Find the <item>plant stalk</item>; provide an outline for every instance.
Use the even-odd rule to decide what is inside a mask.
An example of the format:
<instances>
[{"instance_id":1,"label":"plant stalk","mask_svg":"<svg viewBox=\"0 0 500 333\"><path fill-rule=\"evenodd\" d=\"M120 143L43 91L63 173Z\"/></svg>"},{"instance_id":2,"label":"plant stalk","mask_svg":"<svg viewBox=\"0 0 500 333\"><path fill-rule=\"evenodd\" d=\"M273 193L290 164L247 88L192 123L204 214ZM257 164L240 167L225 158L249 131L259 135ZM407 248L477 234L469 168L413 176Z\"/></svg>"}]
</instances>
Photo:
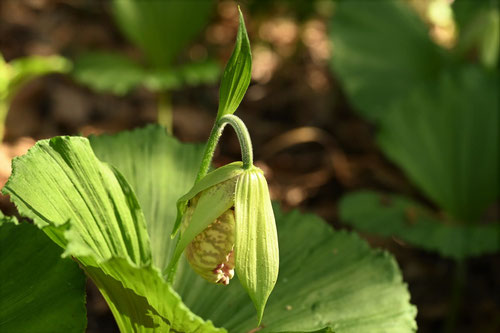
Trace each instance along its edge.
<instances>
[{"instance_id":1,"label":"plant stalk","mask_svg":"<svg viewBox=\"0 0 500 333\"><path fill-rule=\"evenodd\" d=\"M163 92L158 93L158 112L157 119L158 123L166 128L167 132L171 135L173 134L173 110L171 98L170 94L166 91L161 91Z\"/></svg>"},{"instance_id":2,"label":"plant stalk","mask_svg":"<svg viewBox=\"0 0 500 333\"><path fill-rule=\"evenodd\" d=\"M201 165L196 179L196 183L205 176L208 172L216 147L224 129L227 124L232 126L236 133L240 144L243 166L244 169L248 169L253 166L253 151L251 139L247 128L242 120L238 117L234 115L226 115L217 120L211 131L208 142L206 144Z\"/></svg>"}]
</instances>

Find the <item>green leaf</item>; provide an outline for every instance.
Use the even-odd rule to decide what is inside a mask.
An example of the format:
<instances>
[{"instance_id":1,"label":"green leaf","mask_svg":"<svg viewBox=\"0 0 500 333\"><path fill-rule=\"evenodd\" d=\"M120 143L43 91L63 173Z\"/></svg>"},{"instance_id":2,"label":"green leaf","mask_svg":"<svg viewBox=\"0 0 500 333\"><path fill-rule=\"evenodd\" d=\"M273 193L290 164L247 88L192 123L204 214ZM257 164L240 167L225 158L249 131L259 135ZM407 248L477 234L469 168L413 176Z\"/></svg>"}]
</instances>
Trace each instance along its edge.
<instances>
[{"instance_id":1,"label":"green leaf","mask_svg":"<svg viewBox=\"0 0 500 333\"><path fill-rule=\"evenodd\" d=\"M279 279L266 307L263 324L268 332L312 332L331 325L336 333L353 332L411 332L415 330L415 308L410 305L408 292L394 259L385 252L370 249L368 245L353 233L333 230L317 217L298 213L283 214L279 209L275 209L280 246L281 262ZM97 149L99 156L116 166L131 183L143 207L149 228L150 218L165 221L167 231L163 237L170 247L175 245L175 240L170 240L169 232L175 221L175 206L177 198L169 193L175 190L178 197L187 192L193 183L198 166L194 161L201 161L202 150L201 146L176 143L174 150L166 142L174 141L158 126L107 137L101 148ZM255 327L255 308L236 278L227 287L208 283L196 274L183 257L178 267L174 287L182 296L184 302L197 314L227 328L232 332L247 332ZM91 138L94 149L101 137ZM171 207L159 211L158 207ZM127 149L130 145L137 148Z\"/></svg>"},{"instance_id":2,"label":"green leaf","mask_svg":"<svg viewBox=\"0 0 500 333\"><path fill-rule=\"evenodd\" d=\"M207 23L212 11L214 2L210 0L198 0L180 1L176 0L154 1L128 0L114 0L112 4L113 13L119 27L129 40L141 48L148 58L149 62L156 67L163 68L170 67L181 50L194 38L198 35Z\"/></svg>"},{"instance_id":3,"label":"green leaf","mask_svg":"<svg viewBox=\"0 0 500 333\"><path fill-rule=\"evenodd\" d=\"M499 198L499 140L498 126L499 120L496 77L474 67L451 73L444 73L437 83L415 91L410 97L393 107L382 121L378 141L384 152L405 171L410 178L436 203L459 220L477 222L487 207Z\"/></svg>"},{"instance_id":4,"label":"green leaf","mask_svg":"<svg viewBox=\"0 0 500 333\"><path fill-rule=\"evenodd\" d=\"M223 332L190 312L182 303L179 297L162 277L160 271L151 264L151 251L144 218L133 191L120 173L95 157L87 139L76 137L60 137L38 142L26 155L14 161L12 175L2 192L9 195L22 215L32 218L56 242L66 248L64 254L74 256L82 265L84 270L95 282L108 302L122 332L184 331Z\"/></svg>"},{"instance_id":5,"label":"green leaf","mask_svg":"<svg viewBox=\"0 0 500 333\"><path fill-rule=\"evenodd\" d=\"M221 81L219 93L219 106L217 116L217 120L227 114L232 114L236 111L244 96L250 83L251 77L252 60L250 44L243 17L239 8L239 27L233 52L225 68Z\"/></svg>"},{"instance_id":6,"label":"green leaf","mask_svg":"<svg viewBox=\"0 0 500 333\"><path fill-rule=\"evenodd\" d=\"M72 74L75 79L81 83L86 85L99 92L112 93L118 95L124 95L140 85L146 77L146 73L142 66L127 57L117 53L97 52L93 52L80 55L75 61Z\"/></svg>"},{"instance_id":7,"label":"green leaf","mask_svg":"<svg viewBox=\"0 0 500 333\"><path fill-rule=\"evenodd\" d=\"M62 247L68 246L62 229L67 229L66 223L70 221L71 231L79 234L80 240L95 252L98 261L103 261L113 257L129 258L132 263L139 265L148 264L151 260L151 256L144 218L133 192L120 175L107 165L101 162L95 157L87 139L76 137L56 137L52 139L39 141L24 157L14 159L12 175L1 192L9 195L21 214L32 219L40 227L48 227L43 230Z\"/></svg>"},{"instance_id":8,"label":"green leaf","mask_svg":"<svg viewBox=\"0 0 500 333\"><path fill-rule=\"evenodd\" d=\"M371 120L380 118L394 101L404 97L414 88L434 81L443 60L440 50L430 39L428 29L425 24L409 6L403 1L366 1L344 0L336 3L335 11L330 28L330 34L333 45L331 64L335 73L339 78L351 102L361 114Z\"/></svg>"},{"instance_id":9,"label":"green leaf","mask_svg":"<svg viewBox=\"0 0 500 333\"><path fill-rule=\"evenodd\" d=\"M444 221L439 217L412 200L401 196L383 194L367 191L362 191L349 194L340 201L340 216L342 221L349 224L362 231L389 237L393 236L421 248L431 251L436 251L443 256L458 259L490 253L494 253L500 250L500 224L480 225L459 225Z\"/></svg>"},{"instance_id":10,"label":"green leaf","mask_svg":"<svg viewBox=\"0 0 500 333\"><path fill-rule=\"evenodd\" d=\"M27 223L14 224L15 220L0 215L0 331L16 333L21 332L84 332L86 327L85 288L85 276L76 263L69 259L61 259L62 250L34 226Z\"/></svg>"},{"instance_id":11,"label":"green leaf","mask_svg":"<svg viewBox=\"0 0 500 333\"><path fill-rule=\"evenodd\" d=\"M236 239L234 248L236 273L242 285L248 293L256 308L258 321L260 325L268 298L274 288L278 276L279 262L279 256L278 239L273 210L271 204L267 183L262 171L255 168L244 172L239 178L236 185L235 202Z\"/></svg>"},{"instance_id":12,"label":"green leaf","mask_svg":"<svg viewBox=\"0 0 500 333\"><path fill-rule=\"evenodd\" d=\"M500 14L498 4L492 1L466 1L458 0L453 2L452 6L458 30L458 40L454 51L470 62L471 54L478 54L480 62L487 68L494 69L498 64L500 23Z\"/></svg>"},{"instance_id":13,"label":"green leaf","mask_svg":"<svg viewBox=\"0 0 500 333\"><path fill-rule=\"evenodd\" d=\"M1 56L0 54L0 98L10 99L23 84L36 77L51 73L67 73L71 68L72 64L66 58L59 56L33 56L14 59L7 64Z\"/></svg>"},{"instance_id":14,"label":"green leaf","mask_svg":"<svg viewBox=\"0 0 500 333\"><path fill-rule=\"evenodd\" d=\"M216 82L219 78L221 73L221 69L218 63L208 60L209 61L195 62L189 63L178 67L178 71L186 84L191 86L203 84L211 84Z\"/></svg>"},{"instance_id":15,"label":"green leaf","mask_svg":"<svg viewBox=\"0 0 500 333\"><path fill-rule=\"evenodd\" d=\"M170 238L177 212L175 204L178 198L187 193L193 184L200 164L203 151L203 145L185 144L166 134L163 127L152 125L145 128L110 136L106 135L89 138L93 149L99 159L109 163L119 169L134 190L144 213L151 245L152 256L154 265L162 271L166 268L175 248L175 243Z\"/></svg>"},{"instance_id":16,"label":"green leaf","mask_svg":"<svg viewBox=\"0 0 500 333\"><path fill-rule=\"evenodd\" d=\"M280 249L280 271L275 288L269 298L263 318L260 332L309 332L328 328L337 333L415 332L416 328L415 318L416 310L409 302L409 294L406 286L402 281L401 274L393 257L386 252L372 249L354 233L334 230L323 221L314 215L304 215L296 211L285 214L277 207L274 208L278 232ZM175 287L191 310L205 318L210 318L217 325L224 326L230 332L248 332L255 327L255 311L252 304L247 301L248 297L237 281L237 275L227 287L212 285L199 278L188 269L179 269Z\"/></svg>"}]
</instances>

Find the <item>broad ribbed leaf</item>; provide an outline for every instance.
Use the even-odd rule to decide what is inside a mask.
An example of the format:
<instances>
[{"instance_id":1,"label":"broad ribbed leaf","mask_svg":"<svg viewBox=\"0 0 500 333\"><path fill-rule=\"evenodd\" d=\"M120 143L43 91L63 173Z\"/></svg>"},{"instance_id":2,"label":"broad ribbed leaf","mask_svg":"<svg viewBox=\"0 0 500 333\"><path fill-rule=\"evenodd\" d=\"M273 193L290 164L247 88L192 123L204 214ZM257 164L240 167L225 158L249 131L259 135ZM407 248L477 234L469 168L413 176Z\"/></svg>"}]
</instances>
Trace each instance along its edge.
<instances>
[{"instance_id":1,"label":"broad ribbed leaf","mask_svg":"<svg viewBox=\"0 0 500 333\"><path fill-rule=\"evenodd\" d=\"M112 8L116 20L123 33L134 43L142 49L151 63L156 67L164 68L169 67L181 51L192 39L198 35L206 24L212 11L214 2L210 0L191 0L187 1L173 0L152 0L148 1L138 0L114 0Z\"/></svg>"},{"instance_id":2,"label":"broad ribbed leaf","mask_svg":"<svg viewBox=\"0 0 500 333\"><path fill-rule=\"evenodd\" d=\"M145 217L150 240L153 262L156 267L163 271L166 267L175 247L175 242L171 241L170 236L177 215L176 202L182 195L186 194L194 182L203 151L203 145L185 144L166 134L165 129L159 126L151 126L130 132L123 132L112 136L106 135L89 138L93 149L99 159L109 163L119 169L136 194Z\"/></svg>"},{"instance_id":3,"label":"broad ribbed leaf","mask_svg":"<svg viewBox=\"0 0 500 333\"><path fill-rule=\"evenodd\" d=\"M13 333L30 332L84 332L86 325L85 292L85 276L76 263L68 258L61 258L62 249L51 241L44 233L31 224L23 223L16 225L11 218L5 218L0 214L0 331Z\"/></svg>"},{"instance_id":4,"label":"broad ribbed leaf","mask_svg":"<svg viewBox=\"0 0 500 333\"><path fill-rule=\"evenodd\" d=\"M311 215L302 215L296 212L285 215L275 208L280 248L280 275L275 288L269 299L262 323L268 332L303 332L316 331L329 326L336 328L334 332L376 332L411 332L415 330L415 308L410 305L408 292L394 259L386 253L370 249L367 244L352 233L334 231L318 218ZM143 207L149 227L150 218L159 219L172 226L175 219L175 206L177 198L162 192L152 197L150 193L165 189L183 188L178 197L187 192L192 185L198 167L189 167L185 162L190 160L183 153L190 150L194 161L201 161L202 147L196 145L178 144L179 149L153 149L156 142L163 142L171 140L165 132L158 127L149 128L108 137L97 150L95 145L102 137L92 138L92 143L99 155L118 168L132 184L140 202L150 202ZM182 257L177 272L174 287L182 296L183 300L196 314L236 333L249 331L256 326L255 309L236 277L226 286L210 284L197 275ZM179 163L178 167L160 162L165 160ZM174 244L167 231L164 241ZM155 210L157 206L172 207L165 210ZM126 147L141 147L141 149L126 149ZM185 177L191 171L191 178Z\"/></svg>"},{"instance_id":5,"label":"broad ribbed leaf","mask_svg":"<svg viewBox=\"0 0 500 333\"><path fill-rule=\"evenodd\" d=\"M239 10L239 27L233 52L225 68L221 81L219 92L219 106L217 116L217 120L227 114L233 114L241 102L245 94L250 83L251 78L252 58L250 44L241 10Z\"/></svg>"},{"instance_id":6,"label":"broad ribbed leaf","mask_svg":"<svg viewBox=\"0 0 500 333\"><path fill-rule=\"evenodd\" d=\"M101 92L112 93L118 95L124 95L141 84L146 78L146 72L140 65L127 57L117 53L95 52L80 55L74 62L74 68L72 74L75 79L81 83L86 85L97 91Z\"/></svg>"},{"instance_id":7,"label":"broad ribbed leaf","mask_svg":"<svg viewBox=\"0 0 500 333\"><path fill-rule=\"evenodd\" d=\"M9 195L18 208L19 212L25 216L32 218L39 227L49 227L43 230L55 241L64 248L68 245L63 230L67 229L65 224L70 220L71 232L78 234L80 243L86 244L94 253L98 262L114 257L126 258L136 265L147 265L151 260L151 256L144 218L141 210L131 189L120 175L107 165L101 162L95 157L87 139L76 137L56 137L52 139L39 141L25 156L13 160L13 173L2 192Z\"/></svg>"},{"instance_id":8,"label":"broad ribbed leaf","mask_svg":"<svg viewBox=\"0 0 500 333\"><path fill-rule=\"evenodd\" d=\"M162 277L160 271L151 264L151 251L144 218L134 193L121 174L96 158L87 139L75 137L60 137L41 141L24 156L15 160L13 164L13 173L2 192L10 195L22 215L32 218L55 241L66 248L65 254L74 256L93 279L107 300L122 332L185 331L222 332L193 314L182 303L179 297Z\"/></svg>"},{"instance_id":9,"label":"broad ribbed leaf","mask_svg":"<svg viewBox=\"0 0 500 333\"><path fill-rule=\"evenodd\" d=\"M373 250L354 233L334 230L314 215L303 215L296 211L284 215L279 208L274 207L280 245L280 266L278 280L266 306L260 332L310 332L328 327L337 333L399 333L416 331L415 315L417 310L409 302L409 294L406 286L402 281L401 274L393 257L387 253L379 250ZM231 332L247 332L256 327L255 312L252 304L248 302L248 297L236 278L226 287L211 285L196 277L189 269L183 271L179 270L175 287L182 296L185 303L196 313L205 318L210 318L217 325L223 326Z\"/></svg>"},{"instance_id":10,"label":"broad ribbed leaf","mask_svg":"<svg viewBox=\"0 0 500 333\"><path fill-rule=\"evenodd\" d=\"M498 130L499 114L497 76L491 75L478 68L472 67L452 74L444 73L438 82L433 85L417 90L406 100L399 103L389 110L381 125L378 141L384 152L405 171L410 178L432 199L449 213L459 220L477 222L487 207L499 198L499 134Z\"/></svg>"},{"instance_id":11,"label":"broad ribbed leaf","mask_svg":"<svg viewBox=\"0 0 500 333\"><path fill-rule=\"evenodd\" d=\"M393 236L427 250L436 251L443 256L458 259L500 251L500 224L478 225L462 225L444 220L410 199L401 196L389 195L366 191L360 191L345 196L340 203L340 216L343 222L347 223L362 231L389 237Z\"/></svg>"},{"instance_id":12,"label":"broad ribbed leaf","mask_svg":"<svg viewBox=\"0 0 500 333\"><path fill-rule=\"evenodd\" d=\"M424 84L433 82L442 61L440 52L430 39L428 30L425 24L409 6L405 1L372 1L344 0L337 2L330 30L333 46L331 62L334 72L339 78L352 103L360 113L371 120L380 118L395 100L403 98L414 88Z\"/></svg>"}]
</instances>

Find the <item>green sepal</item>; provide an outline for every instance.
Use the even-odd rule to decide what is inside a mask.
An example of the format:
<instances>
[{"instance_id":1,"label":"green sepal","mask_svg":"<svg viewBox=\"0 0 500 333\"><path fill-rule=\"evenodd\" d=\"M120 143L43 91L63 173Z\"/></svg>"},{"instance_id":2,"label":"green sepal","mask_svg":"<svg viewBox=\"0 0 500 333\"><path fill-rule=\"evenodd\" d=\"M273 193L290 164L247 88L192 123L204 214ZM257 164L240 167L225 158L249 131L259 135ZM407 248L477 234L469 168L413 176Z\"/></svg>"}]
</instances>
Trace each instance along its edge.
<instances>
[{"instance_id":1,"label":"green sepal","mask_svg":"<svg viewBox=\"0 0 500 333\"><path fill-rule=\"evenodd\" d=\"M192 216L186 228L182 233L177 242L173 256L168 266L165 271L167 275L171 276L182 253L188 244L200 233L217 218L234 205L234 193L235 183L229 181L237 178L243 171L242 162L233 162L217 169L209 173L193 186L191 190L177 201L177 218L171 236L173 239L181 226L182 218L186 209L188 201L204 191L199 198Z\"/></svg>"},{"instance_id":2,"label":"green sepal","mask_svg":"<svg viewBox=\"0 0 500 333\"><path fill-rule=\"evenodd\" d=\"M232 207L234 203L234 196L235 180L229 179L227 181L215 185L209 188L202 193L197 202L191 217L185 229L181 234L175 249L174 254L167 270L168 273L175 265L179 259L182 253L189 243L200 233L205 229L226 211Z\"/></svg>"},{"instance_id":3,"label":"green sepal","mask_svg":"<svg viewBox=\"0 0 500 333\"><path fill-rule=\"evenodd\" d=\"M223 166L209 173L192 187L190 191L177 200L177 214L176 221L174 227L172 231L171 238L173 239L177 233L180 227L182 218L186 208L187 202L201 192L217 184L225 181L229 179L237 176L243 172L243 165L241 161L237 161Z\"/></svg>"},{"instance_id":4,"label":"green sepal","mask_svg":"<svg viewBox=\"0 0 500 333\"><path fill-rule=\"evenodd\" d=\"M277 280L279 267L279 256L278 239L274 215L270 199L267 183L261 170L254 167L244 172L238 179L235 198L235 216L236 228L235 239L235 263L236 273L242 285L246 290L253 302L257 311L258 321L261 322L267 300Z\"/></svg>"},{"instance_id":5,"label":"green sepal","mask_svg":"<svg viewBox=\"0 0 500 333\"><path fill-rule=\"evenodd\" d=\"M219 106L216 121L225 115L234 113L241 102L247 90L251 80L252 57L250 44L243 17L240 8L238 8L239 14L239 26L235 45L231 56L224 70L219 91Z\"/></svg>"}]
</instances>

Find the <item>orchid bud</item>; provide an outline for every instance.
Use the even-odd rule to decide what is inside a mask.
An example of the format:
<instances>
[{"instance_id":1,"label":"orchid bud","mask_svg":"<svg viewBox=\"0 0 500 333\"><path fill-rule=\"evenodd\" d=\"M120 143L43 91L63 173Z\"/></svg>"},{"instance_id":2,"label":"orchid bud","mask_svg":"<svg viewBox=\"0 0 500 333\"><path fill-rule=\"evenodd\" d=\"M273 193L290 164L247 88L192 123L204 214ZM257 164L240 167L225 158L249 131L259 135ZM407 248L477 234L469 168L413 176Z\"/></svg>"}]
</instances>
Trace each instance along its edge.
<instances>
[{"instance_id":1,"label":"orchid bud","mask_svg":"<svg viewBox=\"0 0 500 333\"><path fill-rule=\"evenodd\" d=\"M178 217L173 235L181 228L181 235L174 256L175 261L184 250L189 262L194 271L208 281L227 285L234 274L234 269L242 285L246 289L256 308L260 322L268 298L276 282L279 268L279 254L277 233L267 183L261 170L253 166L244 170L241 162L235 162L220 168L210 173L195 184L191 191L178 201Z\"/></svg>"}]
</instances>

